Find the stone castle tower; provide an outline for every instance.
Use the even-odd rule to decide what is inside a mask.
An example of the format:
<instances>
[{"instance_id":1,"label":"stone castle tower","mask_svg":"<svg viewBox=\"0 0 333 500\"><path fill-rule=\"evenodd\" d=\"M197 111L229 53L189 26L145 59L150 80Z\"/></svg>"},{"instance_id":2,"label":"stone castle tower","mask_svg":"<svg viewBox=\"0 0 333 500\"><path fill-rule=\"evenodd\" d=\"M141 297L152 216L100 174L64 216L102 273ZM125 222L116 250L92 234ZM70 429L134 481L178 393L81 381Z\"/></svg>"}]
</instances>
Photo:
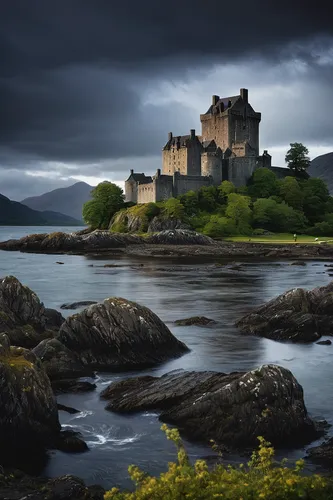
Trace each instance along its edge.
<instances>
[{"instance_id":1,"label":"stone castle tower","mask_svg":"<svg viewBox=\"0 0 333 500\"><path fill-rule=\"evenodd\" d=\"M244 186L256 168L264 166L272 169L277 167L271 167L271 157L265 149L263 156L259 156L259 126L261 119L261 113L254 111L248 100L248 90L241 87L239 95L221 98L216 95L212 95L212 102L206 113L200 115L202 130L201 136L197 135L192 128L189 135L175 136L170 131L168 135L168 140L162 150L162 173L159 168L155 176L149 177L144 174L137 174L132 171L129 177L125 182L125 189L126 201L132 201L138 203L154 202L183 194L191 190L198 190L201 186L218 185L224 180L229 180L237 186Z\"/></svg>"}]
</instances>

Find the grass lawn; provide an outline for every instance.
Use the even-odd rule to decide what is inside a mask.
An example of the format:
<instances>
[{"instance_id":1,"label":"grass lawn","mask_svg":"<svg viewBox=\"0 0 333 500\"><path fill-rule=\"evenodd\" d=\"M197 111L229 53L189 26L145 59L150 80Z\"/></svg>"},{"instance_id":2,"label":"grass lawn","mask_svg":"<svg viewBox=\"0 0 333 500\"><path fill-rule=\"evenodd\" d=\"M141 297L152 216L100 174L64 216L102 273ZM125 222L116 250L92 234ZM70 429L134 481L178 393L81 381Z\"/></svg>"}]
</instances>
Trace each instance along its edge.
<instances>
[{"instance_id":1,"label":"grass lawn","mask_svg":"<svg viewBox=\"0 0 333 500\"><path fill-rule=\"evenodd\" d=\"M226 238L224 239L228 241L239 242L248 242L263 243L282 244L295 243L294 240L293 234L285 233L277 233L264 236L238 236ZM333 237L318 237L318 241L314 241L317 239L313 236L303 235L297 235L297 243L308 243L317 244L321 241L328 241L329 243L333 243Z\"/></svg>"}]
</instances>

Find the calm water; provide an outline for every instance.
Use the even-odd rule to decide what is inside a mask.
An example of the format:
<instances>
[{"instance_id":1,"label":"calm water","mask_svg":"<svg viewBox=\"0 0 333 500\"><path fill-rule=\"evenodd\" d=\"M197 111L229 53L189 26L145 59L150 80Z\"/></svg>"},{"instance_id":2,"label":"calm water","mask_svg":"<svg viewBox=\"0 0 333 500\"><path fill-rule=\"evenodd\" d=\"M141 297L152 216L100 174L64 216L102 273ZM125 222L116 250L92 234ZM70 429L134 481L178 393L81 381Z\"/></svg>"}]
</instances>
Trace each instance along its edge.
<instances>
[{"instance_id":1,"label":"calm water","mask_svg":"<svg viewBox=\"0 0 333 500\"><path fill-rule=\"evenodd\" d=\"M25 254L17 252L0 252L0 276L12 274L35 291L46 306L58 309L63 302L87 300L100 300L114 295L136 301L150 308L164 320L174 334L191 348L191 352L158 368L144 372L159 375L174 369L234 371L251 369L265 363L276 363L290 369L304 388L307 408L313 417L333 422L333 373L332 360L333 346L283 344L264 339L241 336L233 324L245 311L266 301L288 289L298 286L309 289L329 283L330 279L323 262L308 262L305 267L291 266L289 262L245 262L240 271L207 268L208 262L183 260L141 259L125 258L119 259ZM99 400L99 392L112 381L129 375L112 375L100 373L97 379L97 391L82 395L61 395L58 402L80 409L80 413L75 415L59 412L62 424L80 431L91 449L86 454L72 455L57 452L53 453L44 473L51 476L69 473L81 476L89 483L99 483L107 487L116 485L131 486L127 474L127 466L134 462L150 473L157 473L166 468L166 463L174 458L174 448L161 431L156 414L149 412L134 416L118 416L104 410L104 402ZM20 237L33 232L71 231L77 228L42 228L0 227L0 240ZM174 327L173 322L177 319L195 315L204 315L218 321L217 325L209 328L191 327ZM209 448L186 443L192 458L214 455ZM280 453L293 458L305 455L303 449ZM123 264L122 268L103 268L106 263ZM229 463L238 458L225 456ZM134 267L141 262L144 267ZM56 264L60 259L65 265Z\"/></svg>"}]
</instances>

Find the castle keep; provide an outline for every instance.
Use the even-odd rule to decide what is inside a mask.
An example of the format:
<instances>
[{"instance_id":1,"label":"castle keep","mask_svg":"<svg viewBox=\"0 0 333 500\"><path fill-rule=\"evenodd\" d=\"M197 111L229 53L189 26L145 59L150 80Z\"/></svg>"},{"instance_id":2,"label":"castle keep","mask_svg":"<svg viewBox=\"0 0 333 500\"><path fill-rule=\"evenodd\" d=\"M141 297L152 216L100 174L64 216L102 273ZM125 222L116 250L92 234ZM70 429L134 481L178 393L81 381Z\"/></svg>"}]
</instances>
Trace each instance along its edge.
<instances>
[{"instance_id":1,"label":"castle keep","mask_svg":"<svg viewBox=\"0 0 333 500\"><path fill-rule=\"evenodd\" d=\"M202 130L200 137L193 128L189 135L175 136L170 131L168 135L168 140L162 151L162 170L158 169L156 174L151 177L131 170L130 175L125 182L125 189L126 201L137 203L155 202L178 196L192 190L197 190L203 186L218 185L224 180L228 180L238 187L246 184L256 168L267 167L278 172L279 168L271 166L271 157L265 149L263 155L259 156L259 126L261 119L261 113L254 111L248 100L248 89L241 88L239 95L222 98L213 94L211 105L205 114L200 115Z\"/></svg>"}]
</instances>

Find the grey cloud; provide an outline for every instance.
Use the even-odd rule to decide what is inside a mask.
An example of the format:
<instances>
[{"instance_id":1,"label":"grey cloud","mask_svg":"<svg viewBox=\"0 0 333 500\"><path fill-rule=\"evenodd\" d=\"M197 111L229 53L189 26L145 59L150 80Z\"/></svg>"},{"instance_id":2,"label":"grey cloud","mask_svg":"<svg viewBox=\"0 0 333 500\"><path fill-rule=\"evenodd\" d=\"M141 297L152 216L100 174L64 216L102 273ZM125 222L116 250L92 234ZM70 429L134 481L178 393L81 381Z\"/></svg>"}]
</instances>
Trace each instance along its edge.
<instances>
[{"instance_id":1,"label":"grey cloud","mask_svg":"<svg viewBox=\"0 0 333 500\"><path fill-rule=\"evenodd\" d=\"M34 196L61 187L66 187L72 185L75 181L72 179L63 180L59 179L51 179L31 176L22 174L21 170L14 169L9 170L0 170L0 193L15 201L21 201L24 197Z\"/></svg>"}]
</instances>

